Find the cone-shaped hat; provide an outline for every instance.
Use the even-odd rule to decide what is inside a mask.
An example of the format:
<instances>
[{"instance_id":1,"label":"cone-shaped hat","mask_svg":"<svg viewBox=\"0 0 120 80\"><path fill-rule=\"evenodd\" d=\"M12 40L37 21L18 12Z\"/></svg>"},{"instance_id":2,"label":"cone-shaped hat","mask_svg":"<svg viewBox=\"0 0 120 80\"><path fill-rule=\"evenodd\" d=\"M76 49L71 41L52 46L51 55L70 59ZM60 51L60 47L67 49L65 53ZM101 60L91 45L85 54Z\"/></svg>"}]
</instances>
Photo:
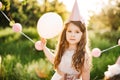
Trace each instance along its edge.
<instances>
[{"instance_id":1,"label":"cone-shaped hat","mask_svg":"<svg viewBox=\"0 0 120 80\"><path fill-rule=\"evenodd\" d=\"M68 21L79 21L84 22L82 16L80 14L78 5L77 0L75 0L72 10L72 12L71 13Z\"/></svg>"}]
</instances>

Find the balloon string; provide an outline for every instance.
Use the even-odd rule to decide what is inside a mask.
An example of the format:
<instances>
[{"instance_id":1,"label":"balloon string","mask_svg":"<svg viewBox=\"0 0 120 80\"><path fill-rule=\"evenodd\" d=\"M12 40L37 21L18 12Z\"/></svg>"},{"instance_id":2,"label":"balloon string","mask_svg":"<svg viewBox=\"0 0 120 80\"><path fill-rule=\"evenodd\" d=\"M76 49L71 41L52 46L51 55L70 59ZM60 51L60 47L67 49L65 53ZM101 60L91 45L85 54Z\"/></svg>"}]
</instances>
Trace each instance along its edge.
<instances>
[{"instance_id":1,"label":"balloon string","mask_svg":"<svg viewBox=\"0 0 120 80\"><path fill-rule=\"evenodd\" d=\"M109 50L119 46L120 45L117 45L113 46L104 50L101 51L101 53Z\"/></svg>"},{"instance_id":2,"label":"balloon string","mask_svg":"<svg viewBox=\"0 0 120 80\"><path fill-rule=\"evenodd\" d=\"M32 39L22 32L20 33L27 38L29 40L34 43L35 43ZM2 10L1 12L10 23L10 20L7 16Z\"/></svg>"}]
</instances>

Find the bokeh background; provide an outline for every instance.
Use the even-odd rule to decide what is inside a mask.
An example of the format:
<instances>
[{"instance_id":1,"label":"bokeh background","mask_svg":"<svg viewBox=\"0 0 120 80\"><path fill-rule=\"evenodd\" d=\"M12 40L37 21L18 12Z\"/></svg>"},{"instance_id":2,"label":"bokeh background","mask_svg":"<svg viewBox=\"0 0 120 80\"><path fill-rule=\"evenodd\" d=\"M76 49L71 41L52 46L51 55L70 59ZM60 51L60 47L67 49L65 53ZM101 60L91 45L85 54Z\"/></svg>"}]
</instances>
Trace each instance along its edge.
<instances>
[{"instance_id":1,"label":"bokeh background","mask_svg":"<svg viewBox=\"0 0 120 80\"><path fill-rule=\"evenodd\" d=\"M46 58L43 52L44 51L37 51L34 46L34 44L22 35L20 33L16 33L12 31L10 24L10 22L5 18L1 12L0 13L0 80L50 80L50 79L54 73L53 66ZM69 16L70 12L62 1L56 0L38 0L42 2L41 4L36 0L0 0L3 4L1 11L2 11L9 17L11 21L21 23L23 28L23 32L27 35L33 40L36 41L40 40L40 38L37 31L37 22L40 17L45 13L50 12L55 12L59 14L62 18L64 22ZM117 45L118 40L120 37L120 0L106 0L109 2L103 6L105 7L102 7L100 12L96 14L94 11L89 11L90 17L89 15L88 23L86 26L88 30L89 47L90 49L91 50L96 47L100 48L102 50L106 49L112 46ZM110 65L114 64L116 60L120 54L120 47L116 47L116 48L110 50L103 53L100 57L96 58L93 57L92 62L93 65L91 69L91 80L102 80L104 77L104 73L107 69L107 66ZM47 44L48 47L52 50L56 49L56 45L58 40L58 36L55 37L51 39L48 39Z\"/></svg>"}]
</instances>

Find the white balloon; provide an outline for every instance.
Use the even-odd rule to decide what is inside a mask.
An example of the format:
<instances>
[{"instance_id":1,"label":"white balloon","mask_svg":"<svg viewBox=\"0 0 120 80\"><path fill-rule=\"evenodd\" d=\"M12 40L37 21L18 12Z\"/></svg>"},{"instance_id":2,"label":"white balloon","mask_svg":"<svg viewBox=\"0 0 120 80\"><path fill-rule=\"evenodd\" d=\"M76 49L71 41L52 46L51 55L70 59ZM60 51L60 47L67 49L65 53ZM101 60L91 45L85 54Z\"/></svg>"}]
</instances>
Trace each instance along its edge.
<instances>
[{"instance_id":1,"label":"white balloon","mask_svg":"<svg viewBox=\"0 0 120 80\"><path fill-rule=\"evenodd\" d=\"M47 12L49 13L46 13L43 15L41 17L38 21L37 25L37 29L40 36L46 39L49 39L54 37L58 35L61 31L63 26L63 22L61 17L56 13L52 12Z\"/></svg>"}]
</instances>

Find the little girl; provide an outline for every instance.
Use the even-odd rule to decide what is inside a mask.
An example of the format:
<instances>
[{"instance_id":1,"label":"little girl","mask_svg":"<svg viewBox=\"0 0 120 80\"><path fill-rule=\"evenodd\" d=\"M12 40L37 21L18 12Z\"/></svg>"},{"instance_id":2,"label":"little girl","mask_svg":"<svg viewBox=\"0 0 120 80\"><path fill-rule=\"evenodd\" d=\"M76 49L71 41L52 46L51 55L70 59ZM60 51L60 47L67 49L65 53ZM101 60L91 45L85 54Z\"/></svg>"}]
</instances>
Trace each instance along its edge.
<instances>
[{"instance_id":1,"label":"little girl","mask_svg":"<svg viewBox=\"0 0 120 80\"><path fill-rule=\"evenodd\" d=\"M41 41L41 46L45 54L48 59L54 66L55 71L56 71L51 80L90 80L90 63L91 63L89 54L86 46L87 42L87 33L85 25L80 15L79 16L79 11L77 3L77 1L75 0L75 3L73 8L72 13L69 20L68 21L65 25L63 30L61 34L55 54L52 53L46 46L46 40L42 38Z\"/></svg>"},{"instance_id":2,"label":"little girl","mask_svg":"<svg viewBox=\"0 0 120 80\"><path fill-rule=\"evenodd\" d=\"M86 46L87 41L86 36L86 28L84 24L80 21L71 21L69 22L65 25L65 26L60 38L59 44L58 45L57 52L54 54L47 48L45 44L46 44L46 40L44 39L40 40L42 41L42 44L43 50L46 56L51 63L54 64L54 67L56 71L51 80L77 80L75 79L84 80L90 80L90 57L87 51Z\"/></svg>"}]
</instances>

